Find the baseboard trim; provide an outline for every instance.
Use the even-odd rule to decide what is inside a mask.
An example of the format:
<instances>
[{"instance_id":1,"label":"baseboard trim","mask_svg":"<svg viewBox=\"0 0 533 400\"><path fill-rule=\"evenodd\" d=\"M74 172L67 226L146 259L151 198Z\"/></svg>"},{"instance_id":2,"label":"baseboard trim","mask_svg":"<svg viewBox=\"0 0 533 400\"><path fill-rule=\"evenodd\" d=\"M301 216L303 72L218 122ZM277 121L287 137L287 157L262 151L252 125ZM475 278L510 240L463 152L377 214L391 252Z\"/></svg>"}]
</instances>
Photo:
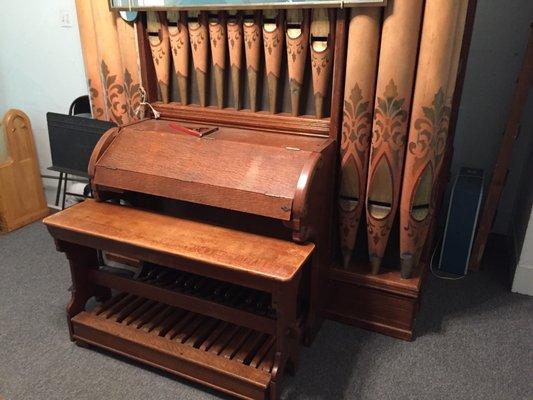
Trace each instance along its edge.
<instances>
[{"instance_id":1,"label":"baseboard trim","mask_svg":"<svg viewBox=\"0 0 533 400\"><path fill-rule=\"evenodd\" d=\"M512 287L512 292L533 296L533 265L518 265L516 269Z\"/></svg>"}]
</instances>

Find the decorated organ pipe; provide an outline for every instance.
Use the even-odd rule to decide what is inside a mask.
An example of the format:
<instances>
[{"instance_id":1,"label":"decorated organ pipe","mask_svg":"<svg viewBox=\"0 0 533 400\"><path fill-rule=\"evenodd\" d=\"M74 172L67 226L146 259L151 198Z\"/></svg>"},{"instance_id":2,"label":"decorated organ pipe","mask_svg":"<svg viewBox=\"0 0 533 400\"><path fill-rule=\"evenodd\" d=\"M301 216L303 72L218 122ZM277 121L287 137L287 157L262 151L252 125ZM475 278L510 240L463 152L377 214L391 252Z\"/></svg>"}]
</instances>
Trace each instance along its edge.
<instances>
[{"instance_id":1,"label":"decorated organ pipe","mask_svg":"<svg viewBox=\"0 0 533 400\"><path fill-rule=\"evenodd\" d=\"M147 29L149 41L160 93L163 103L168 103L169 101L170 57L170 47L169 34L166 17L164 13L147 12Z\"/></svg>"},{"instance_id":2,"label":"decorated organ pipe","mask_svg":"<svg viewBox=\"0 0 533 400\"><path fill-rule=\"evenodd\" d=\"M333 36L334 26L328 10L324 9L313 9L310 30L310 46L313 90L315 105L315 113L317 118L322 118L324 114L324 101L330 89L330 79L333 63Z\"/></svg>"},{"instance_id":3,"label":"decorated organ pipe","mask_svg":"<svg viewBox=\"0 0 533 400\"><path fill-rule=\"evenodd\" d=\"M226 60L226 45L227 41L226 24L226 16L224 12L220 12L217 14L213 14L209 15L209 33L211 52L211 57L214 73L216 97L218 108L224 108L224 95Z\"/></svg>"},{"instance_id":4,"label":"decorated organ pipe","mask_svg":"<svg viewBox=\"0 0 533 400\"><path fill-rule=\"evenodd\" d=\"M92 114L93 118L101 120L107 119L107 115L106 111L104 87L100 78L98 52L95 29L92 18L93 18L92 3L88 1L80 0L76 0L76 5L78 24L79 30L86 76L87 80L88 92L90 99Z\"/></svg>"},{"instance_id":5,"label":"decorated organ pipe","mask_svg":"<svg viewBox=\"0 0 533 400\"><path fill-rule=\"evenodd\" d=\"M209 52L209 45L208 16L206 12L190 11L188 13L188 28L192 54L193 62L196 74L198 93L200 104L204 108L207 104L207 83Z\"/></svg>"},{"instance_id":6,"label":"decorated organ pipe","mask_svg":"<svg viewBox=\"0 0 533 400\"><path fill-rule=\"evenodd\" d=\"M104 104L107 111L106 119L114 122L118 124L125 124L130 122L130 115L127 109L124 105L127 104L127 98L124 89L124 77L118 36L115 16L109 12L108 3L104 0L96 0L92 2L92 8L93 18L100 21L99 28L95 32L96 43L98 47L98 65L101 67L99 73L102 78L105 100Z\"/></svg>"},{"instance_id":7,"label":"decorated organ pipe","mask_svg":"<svg viewBox=\"0 0 533 400\"><path fill-rule=\"evenodd\" d=\"M183 12L168 12L167 14L170 43L174 70L177 77L181 104L186 105L188 104L189 79L189 71L190 49L189 37L187 25L187 13L182 11Z\"/></svg>"},{"instance_id":8,"label":"decorated organ pipe","mask_svg":"<svg viewBox=\"0 0 533 400\"><path fill-rule=\"evenodd\" d=\"M412 91L416 62L420 24L423 0L389 0L384 13L377 80L369 164L366 206L368 249L373 274L378 273L386 248L399 203L403 165Z\"/></svg>"},{"instance_id":9,"label":"decorated organ pipe","mask_svg":"<svg viewBox=\"0 0 533 400\"><path fill-rule=\"evenodd\" d=\"M284 22L284 12L280 10L265 10L263 13L263 41L265 61L265 72L267 77L268 89L269 109L271 113L276 113L277 109L279 83L281 72L282 57L284 42L284 34L283 30Z\"/></svg>"},{"instance_id":10,"label":"decorated organ pipe","mask_svg":"<svg viewBox=\"0 0 533 400\"><path fill-rule=\"evenodd\" d=\"M455 29L455 35L453 47L453 51L451 59L450 72L447 89L447 97L451 101L455 93L460 63L461 51L462 51L463 39L465 31L465 27L468 10L468 1L461 1L459 12L458 10L457 23Z\"/></svg>"},{"instance_id":11,"label":"decorated organ pipe","mask_svg":"<svg viewBox=\"0 0 533 400\"><path fill-rule=\"evenodd\" d=\"M134 23L125 20L119 16L116 17L117 31L120 47L124 77L124 89L126 93L128 115L133 120L136 116L135 114L138 109L141 100L139 91L140 83L140 77L138 65L138 51L137 40Z\"/></svg>"},{"instance_id":12,"label":"decorated organ pipe","mask_svg":"<svg viewBox=\"0 0 533 400\"><path fill-rule=\"evenodd\" d=\"M288 10L286 17L286 27L285 32L286 36L287 58L290 97L291 103L291 114L295 116L299 115L301 95L304 83L304 79L309 42L309 10Z\"/></svg>"},{"instance_id":13,"label":"decorated organ pipe","mask_svg":"<svg viewBox=\"0 0 533 400\"><path fill-rule=\"evenodd\" d=\"M258 92L259 76L261 61L261 45L262 41L261 28L260 26L261 16L260 12L256 11L256 12L244 15L243 26L245 49L245 53L250 105L251 111L257 111L257 100Z\"/></svg>"},{"instance_id":14,"label":"decorated organ pipe","mask_svg":"<svg viewBox=\"0 0 533 400\"><path fill-rule=\"evenodd\" d=\"M229 58L231 78L234 102L234 108L237 110L241 108L241 76L243 57L243 46L244 38L242 22L242 13L235 11L229 11L227 18L227 34L229 53Z\"/></svg>"},{"instance_id":15,"label":"decorated organ pipe","mask_svg":"<svg viewBox=\"0 0 533 400\"><path fill-rule=\"evenodd\" d=\"M349 266L355 246L360 219L364 208L368 159L371 136L372 120L372 112L374 97L374 88L380 31L380 10L376 8L360 8L352 10L349 24L347 49L343 115L341 141L341 178L339 198L339 215L340 239L344 268Z\"/></svg>"},{"instance_id":16,"label":"decorated organ pipe","mask_svg":"<svg viewBox=\"0 0 533 400\"><path fill-rule=\"evenodd\" d=\"M413 267L418 264L423 247L427 239L432 216L436 182L439 174L446 147L451 107L451 87L455 87L455 79L460 52L457 48L462 40L462 31L464 24L466 1L426 0L416 80L413 98L412 114L410 123L400 208L400 257L402 277L407 278L412 275Z\"/></svg>"}]
</instances>

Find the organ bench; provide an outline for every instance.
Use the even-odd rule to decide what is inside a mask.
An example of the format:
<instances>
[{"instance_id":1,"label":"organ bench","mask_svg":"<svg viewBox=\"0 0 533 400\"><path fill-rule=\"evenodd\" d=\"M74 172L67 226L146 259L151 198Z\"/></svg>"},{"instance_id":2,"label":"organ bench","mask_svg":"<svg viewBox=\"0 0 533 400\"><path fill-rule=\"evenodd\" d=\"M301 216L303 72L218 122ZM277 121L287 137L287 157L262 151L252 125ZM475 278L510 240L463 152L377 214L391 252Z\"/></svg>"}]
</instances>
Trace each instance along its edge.
<instances>
[{"instance_id":1,"label":"organ bench","mask_svg":"<svg viewBox=\"0 0 533 400\"><path fill-rule=\"evenodd\" d=\"M298 347L307 319L298 308L298 289L306 272L311 268L315 246L311 243L304 245L215 226L118 205L88 200L61 213L50 216L45 221L60 251L65 252L70 264L73 282L72 298L67 310L71 340L101 347L243 398L259 399L276 396L276 383L288 364L297 362ZM96 248L147 261L160 267L156 273L130 278L103 271L98 268ZM85 310L86 301L94 295L104 301L93 310ZM256 304L267 298L268 305L246 307L248 297ZM215 294L217 288L224 287L230 281L232 287ZM230 288L235 294L226 299L225 295ZM197 287L186 286L192 279ZM111 296L110 288L117 292Z\"/></svg>"}]
</instances>

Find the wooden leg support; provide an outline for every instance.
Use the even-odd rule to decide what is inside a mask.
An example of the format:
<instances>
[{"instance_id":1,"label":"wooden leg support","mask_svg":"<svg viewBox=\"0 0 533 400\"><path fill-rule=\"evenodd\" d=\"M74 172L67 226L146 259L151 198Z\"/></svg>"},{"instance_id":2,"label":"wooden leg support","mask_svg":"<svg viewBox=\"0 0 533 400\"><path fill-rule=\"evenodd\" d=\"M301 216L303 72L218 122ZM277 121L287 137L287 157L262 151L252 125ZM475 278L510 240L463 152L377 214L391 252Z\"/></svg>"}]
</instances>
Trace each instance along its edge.
<instances>
[{"instance_id":1,"label":"wooden leg support","mask_svg":"<svg viewBox=\"0 0 533 400\"><path fill-rule=\"evenodd\" d=\"M321 265L317 252L312 257L310 276L310 302L308 316L305 322L303 342L305 346L310 346L319 330L323 320L323 288L320 287L327 281L324 273L319 266Z\"/></svg>"},{"instance_id":2,"label":"wooden leg support","mask_svg":"<svg viewBox=\"0 0 533 400\"><path fill-rule=\"evenodd\" d=\"M94 249L62 241L56 241L57 250L65 253L69 261L72 281L71 299L67 307L67 321L71 340L73 340L73 329L71 319L76 315L85 310L86 303L90 297L96 296L100 299L111 298L111 289L104 287L95 285L89 282L87 278L87 271L90 269L96 269L98 265L97 251Z\"/></svg>"},{"instance_id":3,"label":"wooden leg support","mask_svg":"<svg viewBox=\"0 0 533 400\"><path fill-rule=\"evenodd\" d=\"M272 295L272 304L277 314L276 352L272 372L272 379L270 393L270 399L275 400L278 398L277 387L277 381L279 377L283 376L286 367L293 371L298 359L299 341L299 330L296 325L297 317L297 297L299 284L301 277L300 273L292 281L280 286Z\"/></svg>"}]
</instances>

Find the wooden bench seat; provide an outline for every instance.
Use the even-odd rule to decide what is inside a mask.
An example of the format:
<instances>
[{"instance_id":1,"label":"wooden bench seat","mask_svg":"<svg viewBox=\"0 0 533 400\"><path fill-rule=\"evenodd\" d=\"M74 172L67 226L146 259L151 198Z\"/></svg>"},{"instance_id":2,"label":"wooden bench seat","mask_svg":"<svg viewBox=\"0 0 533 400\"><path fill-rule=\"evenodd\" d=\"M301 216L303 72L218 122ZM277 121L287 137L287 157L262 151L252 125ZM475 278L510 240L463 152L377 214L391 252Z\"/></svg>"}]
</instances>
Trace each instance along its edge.
<instances>
[{"instance_id":1,"label":"wooden bench seat","mask_svg":"<svg viewBox=\"0 0 533 400\"><path fill-rule=\"evenodd\" d=\"M284 282L292 280L314 250L314 244L310 243L304 245L203 223L169 216L113 204L87 200L61 212L50 216L43 221L55 238L104 250L121 252L119 247L130 247L127 253L135 255L141 250L145 253L154 253L184 260L187 265L192 266L191 272L199 273L216 278L232 279L244 275L249 278L252 276L275 282ZM197 263L209 265L208 271Z\"/></svg>"}]
</instances>

